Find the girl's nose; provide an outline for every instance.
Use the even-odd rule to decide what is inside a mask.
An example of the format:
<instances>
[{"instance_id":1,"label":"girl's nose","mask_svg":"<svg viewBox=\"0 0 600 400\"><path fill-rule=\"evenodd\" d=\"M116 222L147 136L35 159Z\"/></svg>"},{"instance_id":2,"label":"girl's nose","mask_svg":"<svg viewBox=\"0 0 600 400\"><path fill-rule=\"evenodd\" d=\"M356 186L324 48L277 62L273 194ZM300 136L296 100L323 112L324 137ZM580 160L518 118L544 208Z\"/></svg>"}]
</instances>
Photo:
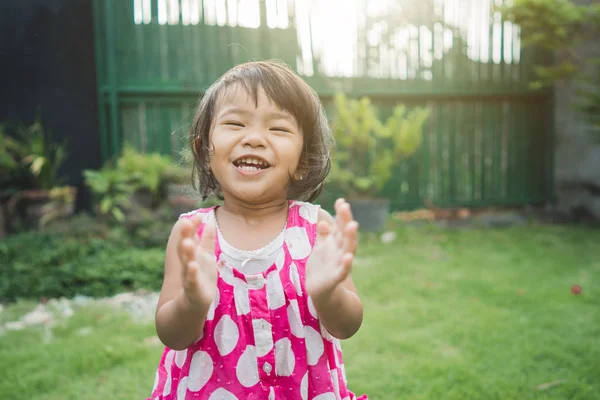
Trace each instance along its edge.
<instances>
[{"instance_id":1,"label":"girl's nose","mask_svg":"<svg viewBox=\"0 0 600 400\"><path fill-rule=\"evenodd\" d=\"M253 129L248 132L244 138L243 145L248 147L255 148L261 147L266 148L266 141L264 133L259 129Z\"/></svg>"}]
</instances>

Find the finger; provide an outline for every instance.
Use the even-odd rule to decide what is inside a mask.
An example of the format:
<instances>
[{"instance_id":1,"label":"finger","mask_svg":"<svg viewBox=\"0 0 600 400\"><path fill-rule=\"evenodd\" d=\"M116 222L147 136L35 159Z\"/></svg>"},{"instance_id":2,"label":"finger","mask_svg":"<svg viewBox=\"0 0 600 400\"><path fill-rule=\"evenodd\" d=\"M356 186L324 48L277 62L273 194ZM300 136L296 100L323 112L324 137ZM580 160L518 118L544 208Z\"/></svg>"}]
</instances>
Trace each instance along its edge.
<instances>
[{"instance_id":1,"label":"finger","mask_svg":"<svg viewBox=\"0 0 600 400\"><path fill-rule=\"evenodd\" d=\"M199 243L200 229L204 220L203 216L200 214L195 214L190 220L192 226L191 231L191 236L195 239L196 243Z\"/></svg>"},{"instance_id":2,"label":"finger","mask_svg":"<svg viewBox=\"0 0 600 400\"><path fill-rule=\"evenodd\" d=\"M346 199L340 198L336 200L335 207L335 213L336 227L338 231L343 231L344 225L344 221L342 217L344 205L347 204L345 200Z\"/></svg>"},{"instance_id":3,"label":"finger","mask_svg":"<svg viewBox=\"0 0 600 400\"><path fill-rule=\"evenodd\" d=\"M331 233L332 229L330 225L330 224L325 221L320 221L317 225L317 243L322 244L320 243L324 243L327 238Z\"/></svg>"},{"instance_id":4,"label":"finger","mask_svg":"<svg viewBox=\"0 0 600 400\"><path fill-rule=\"evenodd\" d=\"M335 210L336 208L336 213L338 208L338 207L347 202L346 201L344 198L338 198L335 203L334 206Z\"/></svg>"},{"instance_id":5,"label":"finger","mask_svg":"<svg viewBox=\"0 0 600 400\"><path fill-rule=\"evenodd\" d=\"M356 250L357 245L358 231L358 224L356 221L352 221L347 224L344 232L344 236L343 251L354 254Z\"/></svg>"},{"instance_id":6,"label":"finger","mask_svg":"<svg viewBox=\"0 0 600 400\"><path fill-rule=\"evenodd\" d=\"M341 260L340 265L339 271L338 269L337 281L340 282L344 281L349 275L351 271L352 267L352 262L354 257L352 253L346 253L342 256Z\"/></svg>"},{"instance_id":7,"label":"finger","mask_svg":"<svg viewBox=\"0 0 600 400\"><path fill-rule=\"evenodd\" d=\"M213 255L215 251L216 233L216 225L214 220L210 219L205 223L199 242L201 248Z\"/></svg>"},{"instance_id":8,"label":"finger","mask_svg":"<svg viewBox=\"0 0 600 400\"><path fill-rule=\"evenodd\" d=\"M186 267L186 272L185 277L186 281L185 284L188 291L191 290L193 291L198 285L198 275L199 265L197 261L190 261Z\"/></svg>"},{"instance_id":9,"label":"finger","mask_svg":"<svg viewBox=\"0 0 600 400\"><path fill-rule=\"evenodd\" d=\"M340 205L338 210L336 211L336 215L338 218L340 224L339 229L343 230L347 224L353 220L350 204L346 202L344 202L344 203Z\"/></svg>"},{"instance_id":10,"label":"finger","mask_svg":"<svg viewBox=\"0 0 600 400\"><path fill-rule=\"evenodd\" d=\"M180 234L182 239L189 237L192 237L193 229L193 224L191 220L192 219L186 219L181 222L181 229Z\"/></svg>"},{"instance_id":11,"label":"finger","mask_svg":"<svg viewBox=\"0 0 600 400\"><path fill-rule=\"evenodd\" d=\"M178 251L179 249L180 260L184 267L186 266L188 262L194 259L194 248L196 247L194 239L190 238L186 238L179 242L179 246Z\"/></svg>"}]
</instances>

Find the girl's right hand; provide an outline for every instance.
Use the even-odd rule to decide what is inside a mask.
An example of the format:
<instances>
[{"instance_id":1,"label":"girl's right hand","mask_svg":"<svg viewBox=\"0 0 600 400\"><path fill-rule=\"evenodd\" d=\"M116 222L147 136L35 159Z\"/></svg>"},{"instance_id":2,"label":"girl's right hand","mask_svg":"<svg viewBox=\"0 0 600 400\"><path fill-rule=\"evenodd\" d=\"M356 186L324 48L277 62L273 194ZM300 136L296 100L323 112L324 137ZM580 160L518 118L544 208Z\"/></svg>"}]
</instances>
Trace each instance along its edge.
<instances>
[{"instance_id":1,"label":"girl's right hand","mask_svg":"<svg viewBox=\"0 0 600 400\"><path fill-rule=\"evenodd\" d=\"M198 230L203 220L201 215L195 215L191 219L187 220L182 223L180 239L177 245L177 252L182 265L182 282L184 297L188 304L193 308L206 309L209 307L216 295L217 289L217 265L215 257L215 251L216 229L214 222L210 220L205 223L201 236L198 235Z\"/></svg>"}]
</instances>

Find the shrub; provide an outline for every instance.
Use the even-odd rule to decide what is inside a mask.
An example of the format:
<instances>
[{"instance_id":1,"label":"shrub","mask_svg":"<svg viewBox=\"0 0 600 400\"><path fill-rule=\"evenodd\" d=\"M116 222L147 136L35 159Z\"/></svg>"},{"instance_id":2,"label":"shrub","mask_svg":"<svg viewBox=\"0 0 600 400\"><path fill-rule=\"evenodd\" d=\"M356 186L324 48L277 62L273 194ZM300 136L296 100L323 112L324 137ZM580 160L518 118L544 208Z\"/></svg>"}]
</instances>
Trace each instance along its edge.
<instances>
[{"instance_id":1,"label":"shrub","mask_svg":"<svg viewBox=\"0 0 600 400\"><path fill-rule=\"evenodd\" d=\"M157 290L161 287L163 273L164 251L171 224L163 223L159 220L154 225L146 224L140 225L153 234L144 233L139 227L129 230L125 228L110 228L87 217L79 216L70 224L57 224L42 232L29 232L9 236L0 242L0 258L2 265L0 272L0 301L13 301L20 298L38 299L42 297L72 297L78 294L98 297L111 295L128 290L142 289Z\"/></svg>"}]
</instances>

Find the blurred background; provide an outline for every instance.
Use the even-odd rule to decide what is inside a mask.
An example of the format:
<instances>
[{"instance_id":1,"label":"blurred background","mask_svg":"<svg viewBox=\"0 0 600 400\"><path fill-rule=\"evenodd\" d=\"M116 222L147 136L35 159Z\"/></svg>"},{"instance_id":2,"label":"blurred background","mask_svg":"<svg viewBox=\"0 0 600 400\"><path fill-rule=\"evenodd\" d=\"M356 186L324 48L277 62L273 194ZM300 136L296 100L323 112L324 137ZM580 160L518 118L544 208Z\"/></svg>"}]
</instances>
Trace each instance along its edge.
<instances>
[{"instance_id":1,"label":"blurred background","mask_svg":"<svg viewBox=\"0 0 600 400\"><path fill-rule=\"evenodd\" d=\"M2 398L60 399L141 397L149 393L160 348L152 329L152 314L161 280L164 246L174 220L183 211L219 203L218 199L199 199L191 187L187 136L194 110L203 91L232 66L246 61L277 59L291 66L321 96L337 142L331 177L317 202L329 209L337 196L349 198L363 231L355 275L367 309L364 329L348 343L349 373L357 388L377 399L595 398L600 390L599 296L600 138L600 4L590 0L2 0L0 6L0 357L23 368L0 368L8 378L0 384ZM65 353L64 346L83 335L89 341ZM58 366L45 370L59 358L67 368L62 375ZM15 385L26 397L14 397ZM130 333L114 333L123 325Z\"/></svg>"}]
</instances>

